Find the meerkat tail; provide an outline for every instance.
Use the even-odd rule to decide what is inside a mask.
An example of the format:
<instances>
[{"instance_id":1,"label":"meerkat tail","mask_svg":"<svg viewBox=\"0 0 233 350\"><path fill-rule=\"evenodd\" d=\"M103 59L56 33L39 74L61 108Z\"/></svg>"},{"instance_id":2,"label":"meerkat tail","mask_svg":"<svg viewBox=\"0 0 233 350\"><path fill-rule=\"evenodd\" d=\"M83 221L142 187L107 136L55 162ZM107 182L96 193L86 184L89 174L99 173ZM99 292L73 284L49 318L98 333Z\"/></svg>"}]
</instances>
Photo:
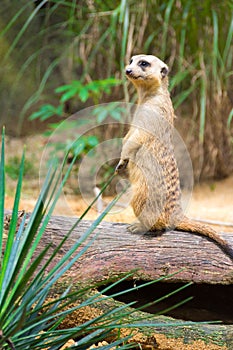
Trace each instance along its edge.
<instances>
[{"instance_id":1,"label":"meerkat tail","mask_svg":"<svg viewBox=\"0 0 233 350\"><path fill-rule=\"evenodd\" d=\"M218 232L211 228L210 226L206 225L200 224L197 222L186 217L184 217L181 222L180 221L176 227L176 230L178 230L190 232L199 234L205 236L209 238L218 244L223 251L233 260L233 248L223 239L219 236Z\"/></svg>"}]
</instances>

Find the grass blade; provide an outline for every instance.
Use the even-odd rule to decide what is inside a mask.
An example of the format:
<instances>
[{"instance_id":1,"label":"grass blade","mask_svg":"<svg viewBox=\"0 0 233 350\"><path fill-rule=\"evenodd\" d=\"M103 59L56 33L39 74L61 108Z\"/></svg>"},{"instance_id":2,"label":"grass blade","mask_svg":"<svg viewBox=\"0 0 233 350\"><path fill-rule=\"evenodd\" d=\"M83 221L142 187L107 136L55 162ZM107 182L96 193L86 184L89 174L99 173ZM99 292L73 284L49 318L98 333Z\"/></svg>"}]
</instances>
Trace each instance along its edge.
<instances>
[{"instance_id":1,"label":"grass blade","mask_svg":"<svg viewBox=\"0 0 233 350\"><path fill-rule=\"evenodd\" d=\"M187 27L187 22L190 8L191 2L191 0L188 0L183 11L182 20L182 27L180 36L179 51L179 71L181 68L184 56L185 46L186 35Z\"/></svg>"},{"instance_id":2,"label":"grass blade","mask_svg":"<svg viewBox=\"0 0 233 350\"><path fill-rule=\"evenodd\" d=\"M42 0L39 4L30 15L27 19L23 26L19 31L9 49L5 56L5 60L8 60L9 57L15 48L21 38L28 27L30 23L33 19L37 13L40 9L41 8L49 1L47 0Z\"/></svg>"},{"instance_id":3,"label":"grass blade","mask_svg":"<svg viewBox=\"0 0 233 350\"><path fill-rule=\"evenodd\" d=\"M215 10L212 10L213 26L213 47L212 68L213 76L216 82L217 82L218 74L218 69L217 60L219 55L218 46L218 37L219 33L218 28L218 19L217 14Z\"/></svg>"},{"instance_id":4,"label":"grass blade","mask_svg":"<svg viewBox=\"0 0 233 350\"><path fill-rule=\"evenodd\" d=\"M169 0L167 4L166 3L166 8L164 18L163 28L161 49L161 58L164 59L165 59L166 52L167 46L167 37L169 25L170 17L172 9L174 2L174 0Z\"/></svg>"},{"instance_id":5,"label":"grass blade","mask_svg":"<svg viewBox=\"0 0 233 350\"><path fill-rule=\"evenodd\" d=\"M1 30L0 37L1 37L5 35L12 27L15 23L16 22L17 24L17 20L27 7L30 6L30 3L26 3L25 5L21 7L21 8L13 17L8 23L2 31Z\"/></svg>"},{"instance_id":6,"label":"grass blade","mask_svg":"<svg viewBox=\"0 0 233 350\"><path fill-rule=\"evenodd\" d=\"M21 224L12 248L12 252L11 256L9 260L7 269L8 273L5 273L3 284L5 285L4 292L1 290L1 297L7 296L7 293L11 290L10 295L8 295L7 302L4 303L4 307L2 307L2 313L6 309L14 297L21 279L22 279L30 261L32 254L30 247L39 226L43 217L43 207L45 199L49 189L48 187L51 183L50 173L48 173L45 183L39 196L38 200L30 218L26 228L24 228L25 217ZM14 268L11 267L13 263ZM0 301L3 302L4 298ZM52 179L53 177L53 171L52 173ZM17 279L15 281L16 275Z\"/></svg>"},{"instance_id":7,"label":"grass blade","mask_svg":"<svg viewBox=\"0 0 233 350\"><path fill-rule=\"evenodd\" d=\"M233 17L232 17L229 28L227 36L223 53L223 61L225 65L231 69L232 65L232 54L230 55L229 56L229 52L232 47L233 29ZM229 61L228 62L229 57L231 60Z\"/></svg>"},{"instance_id":8,"label":"grass blade","mask_svg":"<svg viewBox=\"0 0 233 350\"><path fill-rule=\"evenodd\" d=\"M204 140L205 127L206 111L206 82L205 77L202 77L201 79L200 98L200 120L199 135L199 139L201 144L203 144Z\"/></svg>"},{"instance_id":9,"label":"grass blade","mask_svg":"<svg viewBox=\"0 0 233 350\"><path fill-rule=\"evenodd\" d=\"M233 109L232 109L229 114L227 121L227 125L229 129L230 127L230 126L233 116Z\"/></svg>"},{"instance_id":10,"label":"grass blade","mask_svg":"<svg viewBox=\"0 0 233 350\"><path fill-rule=\"evenodd\" d=\"M23 151L23 154L19 170L19 174L17 187L15 197L13 209L10 224L7 241L3 259L1 275L0 276L0 288L1 290L2 286L3 277L5 274L7 266L10 256L14 239L17 224L18 218L18 213L20 197L21 192L22 184L24 169L24 164L25 154Z\"/></svg>"},{"instance_id":11,"label":"grass blade","mask_svg":"<svg viewBox=\"0 0 233 350\"><path fill-rule=\"evenodd\" d=\"M5 194L5 160L4 162L5 156L5 129L3 126L2 133L1 153L0 170L0 266L2 269L2 246L3 242L4 224L4 214Z\"/></svg>"}]
</instances>

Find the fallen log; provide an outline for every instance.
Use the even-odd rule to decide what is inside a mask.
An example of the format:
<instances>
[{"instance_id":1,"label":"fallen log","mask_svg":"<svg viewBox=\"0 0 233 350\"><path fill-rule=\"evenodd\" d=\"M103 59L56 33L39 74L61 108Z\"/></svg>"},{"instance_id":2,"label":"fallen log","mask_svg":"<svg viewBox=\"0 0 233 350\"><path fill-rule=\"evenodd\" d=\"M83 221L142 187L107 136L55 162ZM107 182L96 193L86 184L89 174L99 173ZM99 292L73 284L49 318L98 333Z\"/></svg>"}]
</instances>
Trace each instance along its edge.
<instances>
[{"instance_id":1,"label":"fallen log","mask_svg":"<svg viewBox=\"0 0 233 350\"><path fill-rule=\"evenodd\" d=\"M185 232L171 231L160 234L151 234L140 235L127 232L127 224L118 223L102 222L88 238L84 244L86 244L95 237L93 242L86 252L70 270L69 274L74 283L80 281L90 284L102 281L107 278L112 277L135 270L135 277L145 280L150 280L173 274L168 280L170 282L188 282L214 284L233 284L233 262L221 249L216 243L200 235ZM50 243L55 247L68 232L77 219L70 217L62 217L54 216L50 221L41 242L41 249ZM68 251L71 247L86 231L92 225L91 221L82 220L72 233L62 248L62 253ZM233 246L233 233L221 233L221 236Z\"/></svg>"}]
</instances>

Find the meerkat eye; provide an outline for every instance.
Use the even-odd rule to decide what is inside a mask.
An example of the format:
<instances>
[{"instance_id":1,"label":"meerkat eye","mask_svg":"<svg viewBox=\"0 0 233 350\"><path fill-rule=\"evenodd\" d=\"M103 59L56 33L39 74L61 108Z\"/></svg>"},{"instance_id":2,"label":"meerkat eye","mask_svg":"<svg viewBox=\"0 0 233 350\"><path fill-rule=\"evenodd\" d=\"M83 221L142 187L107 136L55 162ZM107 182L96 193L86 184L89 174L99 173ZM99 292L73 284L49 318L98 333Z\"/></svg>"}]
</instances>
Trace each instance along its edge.
<instances>
[{"instance_id":1,"label":"meerkat eye","mask_svg":"<svg viewBox=\"0 0 233 350\"><path fill-rule=\"evenodd\" d=\"M133 61L133 58L132 60L131 58L129 63L130 65Z\"/></svg>"},{"instance_id":2,"label":"meerkat eye","mask_svg":"<svg viewBox=\"0 0 233 350\"><path fill-rule=\"evenodd\" d=\"M149 62L145 61L140 61L139 64L139 66L143 67L147 67L151 66Z\"/></svg>"}]
</instances>

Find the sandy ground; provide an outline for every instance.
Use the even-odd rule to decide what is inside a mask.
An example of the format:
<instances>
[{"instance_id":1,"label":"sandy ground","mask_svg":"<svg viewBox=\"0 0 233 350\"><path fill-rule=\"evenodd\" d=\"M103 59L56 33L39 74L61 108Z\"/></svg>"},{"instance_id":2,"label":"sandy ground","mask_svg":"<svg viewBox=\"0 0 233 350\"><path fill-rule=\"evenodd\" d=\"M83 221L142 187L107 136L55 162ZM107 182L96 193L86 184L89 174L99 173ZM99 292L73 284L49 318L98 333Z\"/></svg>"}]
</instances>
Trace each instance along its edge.
<instances>
[{"instance_id":1,"label":"sandy ground","mask_svg":"<svg viewBox=\"0 0 233 350\"><path fill-rule=\"evenodd\" d=\"M229 232L233 232L233 175L225 180L208 183L203 183L195 186L185 210L188 216L197 219L204 220L220 231ZM72 195L63 195L61 200L59 201L54 213L58 215L76 216L80 216L88 206L86 199L79 195ZM114 209L105 218L106 221L131 223L136 220L132 209L129 205L125 208L116 205ZM21 198L20 208L29 211L33 210L39 190L38 182L35 179L33 191L24 190ZM13 205L13 197L12 182L11 184L11 189L6 196L6 202L5 206L7 209L11 209ZM99 215L96 209L91 209L84 218L94 220ZM104 206L111 201L112 197L103 197L103 204ZM213 221L219 224L217 225L213 225Z\"/></svg>"},{"instance_id":2,"label":"sandy ground","mask_svg":"<svg viewBox=\"0 0 233 350\"><path fill-rule=\"evenodd\" d=\"M220 231L233 232L233 176L232 176L224 180L212 183L204 183L195 186L193 191L190 195L190 200L185 203L185 211L188 216L196 219L205 220L214 226L218 227ZM136 220L132 208L128 205L126 209L116 206L115 213L108 214L105 219L107 221L123 222L130 223ZM67 201L76 215L80 215L88 205L81 197L74 198L73 196L67 198ZM98 214L95 210L91 210L86 217L91 219L95 218ZM106 198L106 202L110 202L111 198ZM213 225L213 221L219 223L219 225ZM227 226L223 226L225 222ZM227 225L231 223L231 227Z\"/></svg>"}]
</instances>

